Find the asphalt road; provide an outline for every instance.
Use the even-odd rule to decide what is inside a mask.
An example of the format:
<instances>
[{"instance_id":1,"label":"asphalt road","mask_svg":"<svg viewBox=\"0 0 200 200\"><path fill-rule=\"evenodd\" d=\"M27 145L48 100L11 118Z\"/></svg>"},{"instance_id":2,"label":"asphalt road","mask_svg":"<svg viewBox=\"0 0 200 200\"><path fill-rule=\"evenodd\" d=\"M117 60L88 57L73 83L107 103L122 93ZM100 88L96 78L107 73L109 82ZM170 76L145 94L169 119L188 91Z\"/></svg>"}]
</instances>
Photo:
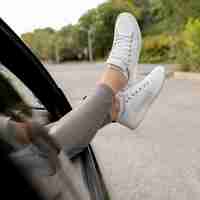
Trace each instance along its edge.
<instances>
[{"instance_id":1,"label":"asphalt road","mask_svg":"<svg viewBox=\"0 0 200 200\"><path fill-rule=\"evenodd\" d=\"M112 199L117 200L192 200L200 200L200 82L196 81L167 79L164 87L160 95L148 113L144 121L140 127L134 131L130 131L122 126L115 124L106 127L99 131L93 142L98 160L104 173L104 177L111 193ZM81 64L72 63L61 65L48 65L47 68L70 100L73 106L77 105L83 96L91 94L95 87L95 82L98 78L103 68L103 64ZM139 72L147 72L155 66L144 65L146 66L140 66Z\"/></svg>"}]
</instances>

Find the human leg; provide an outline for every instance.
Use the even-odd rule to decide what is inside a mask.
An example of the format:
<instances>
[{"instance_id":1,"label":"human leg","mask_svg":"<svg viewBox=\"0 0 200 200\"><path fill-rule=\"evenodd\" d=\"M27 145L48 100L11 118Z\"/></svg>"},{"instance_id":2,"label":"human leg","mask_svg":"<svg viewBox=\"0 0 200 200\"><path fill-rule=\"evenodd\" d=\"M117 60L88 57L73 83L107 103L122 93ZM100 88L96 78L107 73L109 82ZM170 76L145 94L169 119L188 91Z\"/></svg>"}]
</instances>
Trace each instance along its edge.
<instances>
[{"instance_id":1,"label":"human leg","mask_svg":"<svg viewBox=\"0 0 200 200\"><path fill-rule=\"evenodd\" d=\"M91 96L87 98L79 108L77 108L62 118L55 127L53 127L50 131L65 150L70 157L81 151L89 144L100 128L112 121L116 121L132 129L136 128L142 120L150 104L146 102L152 102L154 98L159 92L164 79L164 70L159 70L159 73L154 73L153 78L154 87L147 87L138 94L138 86L132 86L124 91L121 96L127 96L127 94L137 92L139 98L132 99L130 103L126 103L126 99L118 96L118 92L125 87L131 75L131 69L137 64L136 57L138 59L140 42L140 36L137 35L139 31L134 30L138 27L135 21L130 14L125 13L119 16L116 24L114 44L107 62L108 64L105 71L98 82L98 86L96 92ZM143 110L143 104L147 105ZM125 26L128 25L128 28ZM152 93L152 95L148 94ZM129 113L133 112L133 114ZM154 81L159 80L161 81Z\"/></svg>"},{"instance_id":2,"label":"human leg","mask_svg":"<svg viewBox=\"0 0 200 200\"><path fill-rule=\"evenodd\" d=\"M96 134L99 129L112 121L111 112L113 101L114 93L111 88L105 85L97 85L97 88L93 95L86 98L81 105L66 115L60 120L58 122L55 126L51 128L50 133L57 141L68 155L71 157L84 149L91 141Z\"/></svg>"}]
</instances>

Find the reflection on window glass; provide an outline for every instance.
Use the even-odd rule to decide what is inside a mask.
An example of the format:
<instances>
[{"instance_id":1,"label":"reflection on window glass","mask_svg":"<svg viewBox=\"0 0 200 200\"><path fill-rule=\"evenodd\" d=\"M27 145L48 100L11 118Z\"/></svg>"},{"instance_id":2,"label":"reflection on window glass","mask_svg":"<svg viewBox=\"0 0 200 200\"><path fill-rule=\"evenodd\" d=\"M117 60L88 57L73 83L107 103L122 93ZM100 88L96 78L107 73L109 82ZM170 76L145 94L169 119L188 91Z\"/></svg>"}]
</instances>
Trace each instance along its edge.
<instances>
[{"instance_id":1,"label":"reflection on window glass","mask_svg":"<svg viewBox=\"0 0 200 200\"><path fill-rule=\"evenodd\" d=\"M28 88L11 72L5 67L0 64L0 113L10 117L14 120L19 121L23 121L24 118L34 118L38 120L42 123L46 123L47 113L44 108L44 107Z\"/></svg>"}]
</instances>

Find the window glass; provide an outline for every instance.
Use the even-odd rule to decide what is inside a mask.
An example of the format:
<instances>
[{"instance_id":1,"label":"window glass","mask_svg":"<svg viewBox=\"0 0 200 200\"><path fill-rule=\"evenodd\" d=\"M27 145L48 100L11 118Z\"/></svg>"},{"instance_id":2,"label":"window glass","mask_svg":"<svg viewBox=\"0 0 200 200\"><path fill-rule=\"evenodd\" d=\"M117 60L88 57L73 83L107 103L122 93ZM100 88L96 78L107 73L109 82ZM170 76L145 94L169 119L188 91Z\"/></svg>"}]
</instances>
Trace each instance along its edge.
<instances>
[{"instance_id":1,"label":"window glass","mask_svg":"<svg viewBox=\"0 0 200 200\"><path fill-rule=\"evenodd\" d=\"M42 124L46 124L48 121L49 116L45 108L29 89L25 86L21 80L19 79L10 71L4 66L0 63L0 113L4 115L8 116L15 120L20 121L21 121L25 118L33 118L40 121Z\"/></svg>"}]
</instances>

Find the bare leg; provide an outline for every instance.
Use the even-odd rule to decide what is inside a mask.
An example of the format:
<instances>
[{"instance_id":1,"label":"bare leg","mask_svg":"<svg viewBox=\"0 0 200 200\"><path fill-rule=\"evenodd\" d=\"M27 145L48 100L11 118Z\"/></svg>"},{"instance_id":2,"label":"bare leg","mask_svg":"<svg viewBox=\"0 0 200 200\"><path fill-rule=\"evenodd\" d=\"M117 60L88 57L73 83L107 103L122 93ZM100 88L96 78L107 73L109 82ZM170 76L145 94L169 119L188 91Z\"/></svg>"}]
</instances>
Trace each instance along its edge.
<instances>
[{"instance_id":1,"label":"bare leg","mask_svg":"<svg viewBox=\"0 0 200 200\"><path fill-rule=\"evenodd\" d=\"M126 85L128 81L127 79L119 70L111 68L109 65L108 67L105 71L100 78L100 79L99 83L101 84L105 84L111 88L116 95L119 91L120 90Z\"/></svg>"}]
</instances>

